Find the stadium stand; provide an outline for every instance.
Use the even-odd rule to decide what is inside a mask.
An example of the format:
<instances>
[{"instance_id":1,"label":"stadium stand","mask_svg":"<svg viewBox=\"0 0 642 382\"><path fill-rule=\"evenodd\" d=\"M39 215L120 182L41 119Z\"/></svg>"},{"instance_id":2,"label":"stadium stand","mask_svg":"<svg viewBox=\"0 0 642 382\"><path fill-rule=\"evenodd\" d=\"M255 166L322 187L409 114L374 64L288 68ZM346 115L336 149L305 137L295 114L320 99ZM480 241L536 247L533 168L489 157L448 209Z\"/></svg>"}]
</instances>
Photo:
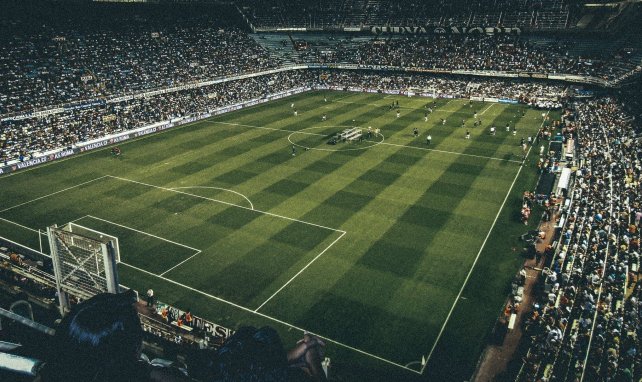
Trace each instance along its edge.
<instances>
[{"instance_id":1,"label":"stadium stand","mask_svg":"<svg viewBox=\"0 0 642 382\"><path fill-rule=\"evenodd\" d=\"M227 21L224 14L218 14L196 8L187 13L143 12L124 13L120 8L104 8L93 17L68 16L60 9L52 15L7 13L2 16L4 22L0 23L0 77L2 85L0 100L0 114L28 111L47 106L54 106L76 101L181 84L227 75L232 75L278 67L279 63L249 36Z\"/></svg>"},{"instance_id":2,"label":"stadium stand","mask_svg":"<svg viewBox=\"0 0 642 382\"><path fill-rule=\"evenodd\" d=\"M509 99L541 109L565 108L562 124L544 129L542 138L575 142L576 155L567 166L578 170L566 193L567 203L559 206L555 244L546 255L536 298L524 326L516 381L635 380L642 378L642 356L639 343L642 288L639 282L642 203L640 199L642 104L639 97L642 50L636 35L612 41L590 37L503 35L429 35L418 37L363 36L357 37L276 35L272 38L251 36L243 30L245 22L256 32L286 29L333 30L374 26L417 25L439 27L499 26L521 28L525 31L554 31L580 29L622 31L640 14L640 5L631 3L589 9L581 2L568 0L428 1L344 0L251 1L240 0L211 12L198 7L180 15L162 8L135 8L135 13L106 5L92 5L111 15L72 19L58 6L25 12L19 7L0 16L0 161L5 164L19 163L57 150L81 147L84 143L156 124L180 120L192 120L278 95L317 89L423 94L440 97ZM171 352L184 354L192 364L170 378L209 380L258 366L234 364L235 359L253 360L277 374L301 372L287 365L302 361L318 380L324 379L321 367L323 342L307 334L288 354L272 329L240 328L235 335L217 336L213 324L194 317L195 324L182 327L189 313L158 302L153 309L129 303L124 310L145 332L132 334ZM56 305L51 265L17 248L0 247L0 283L46 305ZM621 86L615 91L599 89L584 98L570 98L568 83L540 80L551 73L601 79L605 85ZM544 174L560 171L561 144L542 158L540 169ZM511 78L467 76L455 71L514 73ZM144 369L175 362L161 359L153 363L143 356ZM257 349L271 348L274 359L261 358ZM192 354L197 349L210 352L211 359ZM284 54L296 46L305 47L291 56ZM538 74L532 78L517 78L518 73ZM107 308L124 305L110 300ZM16 340L3 331L3 340ZM74 301L80 309L88 302Z\"/></svg>"},{"instance_id":3,"label":"stadium stand","mask_svg":"<svg viewBox=\"0 0 642 382\"><path fill-rule=\"evenodd\" d=\"M83 143L112 134L120 133L156 123L210 113L220 108L256 99L262 99L272 94L299 89L327 86L342 89L355 86L380 90L401 92L412 87L451 97L467 97L471 96L519 99L526 103L535 103L537 99L558 99L565 87L546 84L495 79L458 79L433 77L422 75L411 76L367 74L351 72L329 72L326 80L320 80L319 72L297 71L266 75L144 97L117 102L101 103L91 107L65 110L45 116L0 122L2 129L0 157L6 163L18 160L27 160L55 149L76 147ZM477 84L478 91L471 91L470 84Z\"/></svg>"},{"instance_id":4,"label":"stadium stand","mask_svg":"<svg viewBox=\"0 0 642 382\"><path fill-rule=\"evenodd\" d=\"M517 380L523 381L543 378L565 381L581 379L590 380L607 380L611 377L627 380L636 380L640 378L637 334L640 329L638 310L639 288L637 273L639 268L640 220L639 180L640 172L639 145L635 139L640 130L633 126L616 99L607 97L573 104L573 122L569 122L562 131L569 138L576 138L582 160L570 204L562 213L566 223L561 229L561 243L542 273L543 287L530 318L525 324L528 349Z\"/></svg>"},{"instance_id":5,"label":"stadium stand","mask_svg":"<svg viewBox=\"0 0 642 382\"><path fill-rule=\"evenodd\" d=\"M443 70L466 70L516 72L530 72L546 74L562 73L601 78L605 80L617 80L629 75L641 64L638 57L615 47L611 44L589 41L585 50L577 46L575 41L560 39L553 40L531 39L509 36L466 36L456 35L444 36L439 35L430 37L386 38L376 38L358 42L347 40L330 47L326 46L314 47L300 55L299 63L337 63L402 67L407 68L425 68ZM599 48L593 48L593 54L587 54L595 43Z\"/></svg>"},{"instance_id":6,"label":"stadium stand","mask_svg":"<svg viewBox=\"0 0 642 382\"><path fill-rule=\"evenodd\" d=\"M508 0L488 2L482 1L454 1L438 0L401 2L382 0L326 0L320 1L300 0L293 2L274 0L258 2L247 0L241 0L236 3L256 30L274 30L282 28L305 28L311 30L334 29L379 25L423 25L447 27L452 25L467 26L489 25L517 26L540 30L549 30L564 29L570 26L570 10L572 2L560 0L532 1L520 1Z\"/></svg>"}]
</instances>

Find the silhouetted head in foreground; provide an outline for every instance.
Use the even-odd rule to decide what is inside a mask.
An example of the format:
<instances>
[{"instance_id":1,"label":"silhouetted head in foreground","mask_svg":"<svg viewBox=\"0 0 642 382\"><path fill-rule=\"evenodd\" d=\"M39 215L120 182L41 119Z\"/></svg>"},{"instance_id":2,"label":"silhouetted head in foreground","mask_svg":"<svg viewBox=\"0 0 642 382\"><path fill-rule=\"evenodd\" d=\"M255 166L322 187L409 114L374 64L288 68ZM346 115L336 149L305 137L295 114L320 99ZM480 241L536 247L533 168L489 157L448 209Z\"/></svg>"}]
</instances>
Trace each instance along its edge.
<instances>
[{"instance_id":1,"label":"silhouetted head in foreground","mask_svg":"<svg viewBox=\"0 0 642 382\"><path fill-rule=\"evenodd\" d=\"M54 381L140 381L146 379L147 369L138 362L142 343L143 333L140 320L134 307L135 297L130 293L116 295L107 293L97 295L77 305L62 321L55 333L53 353L43 371L43 381L49 382Z\"/></svg>"}]
</instances>

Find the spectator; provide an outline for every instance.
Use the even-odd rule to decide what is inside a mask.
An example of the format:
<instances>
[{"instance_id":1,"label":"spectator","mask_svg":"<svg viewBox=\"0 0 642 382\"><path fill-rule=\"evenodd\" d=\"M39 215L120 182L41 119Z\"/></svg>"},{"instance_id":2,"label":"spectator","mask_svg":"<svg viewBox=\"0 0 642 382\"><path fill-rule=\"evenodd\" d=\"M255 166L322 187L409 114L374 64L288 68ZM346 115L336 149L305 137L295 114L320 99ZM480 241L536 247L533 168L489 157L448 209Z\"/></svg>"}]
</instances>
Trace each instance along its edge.
<instances>
[{"instance_id":1,"label":"spectator","mask_svg":"<svg viewBox=\"0 0 642 382\"><path fill-rule=\"evenodd\" d=\"M214 364L214 371L217 376L216 380L223 382L266 381L325 381L326 377L321 366L324 343L317 338L305 333L303 340L299 342L295 348L286 353L279 337L274 329L267 327L258 329L251 327L242 327L231 336L218 351L217 360Z\"/></svg>"},{"instance_id":2,"label":"spectator","mask_svg":"<svg viewBox=\"0 0 642 382\"><path fill-rule=\"evenodd\" d=\"M52 354L43 371L41 377L42 382L69 381L102 381L117 382L132 381L176 381L187 380L179 373L174 373L168 369L156 369L140 359L143 333L138 315L134 308L135 296L131 293L115 295L106 293L97 295L79 304L63 319L56 332Z\"/></svg>"}]
</instances>

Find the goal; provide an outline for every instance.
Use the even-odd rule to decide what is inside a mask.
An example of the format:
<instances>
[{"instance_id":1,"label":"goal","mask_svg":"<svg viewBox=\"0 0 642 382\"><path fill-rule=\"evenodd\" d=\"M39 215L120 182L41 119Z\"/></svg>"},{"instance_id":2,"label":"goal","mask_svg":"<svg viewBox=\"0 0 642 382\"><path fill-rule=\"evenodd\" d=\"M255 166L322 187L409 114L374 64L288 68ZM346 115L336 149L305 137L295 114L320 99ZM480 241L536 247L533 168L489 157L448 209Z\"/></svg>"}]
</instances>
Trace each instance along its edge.
<instances>
[{"instance_id":1,"label":"goal","mask_svg":"<svg viewBox=\"0 0 642 382\"><path fill-rule=\"evenodd\" d=\"M118 276L116 265L120 258L118 241L116 237L75 224L70 223L62 227L52 226L47 228L48 237L60 306L63 313L69 309L69 295L81 299L87 299L102 292L118 293Z\"/></svg>"}]
</instances>

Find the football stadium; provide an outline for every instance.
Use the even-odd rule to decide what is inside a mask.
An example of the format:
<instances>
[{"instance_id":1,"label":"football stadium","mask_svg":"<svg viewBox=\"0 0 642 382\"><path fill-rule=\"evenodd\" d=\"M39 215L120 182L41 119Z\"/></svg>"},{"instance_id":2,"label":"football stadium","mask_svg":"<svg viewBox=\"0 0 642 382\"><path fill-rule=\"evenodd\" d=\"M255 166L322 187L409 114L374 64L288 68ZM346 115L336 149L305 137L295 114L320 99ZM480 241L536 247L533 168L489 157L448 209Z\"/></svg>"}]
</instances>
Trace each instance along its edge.
<instances>
[{"instance_id":1,"label":"football stadium","mask_svg":"<svg viewBox=\"0 0 642 382\"><path fill-rule=\"evenodd\" d=\"M516 381L642 381L640 263L642 147L642 1L561 0L291 0L13 0L0 4L0 381Z\"/></svg>"}]
</instances>

